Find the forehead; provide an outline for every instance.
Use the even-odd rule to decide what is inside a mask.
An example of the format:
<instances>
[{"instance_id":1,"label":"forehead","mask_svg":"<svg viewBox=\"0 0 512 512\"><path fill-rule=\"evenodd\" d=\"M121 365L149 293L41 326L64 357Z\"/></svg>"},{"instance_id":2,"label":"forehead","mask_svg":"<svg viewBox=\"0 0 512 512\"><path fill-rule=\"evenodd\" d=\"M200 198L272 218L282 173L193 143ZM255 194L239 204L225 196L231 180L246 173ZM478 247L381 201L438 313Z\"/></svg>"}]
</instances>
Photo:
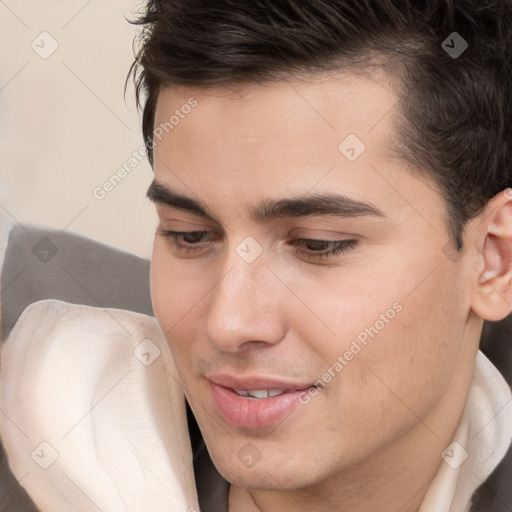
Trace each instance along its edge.
<instances>
[{"instance_id":1,"label":"forehead","mask_svg":"<svg viewBox=\"0 0 512 512\"><path fill-rule=\"evenodd\" d=\"M248 143L252 140L276 138L291 142L308 138L312 143L321 141L330 146L349 133L356 132L361 139L369 139L385 132L388 136L393 117L391 112L398 99L385 74L377 69L370 74L334 73L314 75L306 80L291 80L238 86L230 85L206 88L179 86L169 86L162 88L158 99L155 116L155 127L166 123L172 113L183 108L192 96L198 101L198 108L194 109L192 120L186 123L202 140L215 139L220 133L214 127L221 127L225 135L236 135L236 139ZM175 132L184 131L176 125ZM281 148L287 150L287 144Z\"/></svg>"},{"instance_id":2,"label":"forehead","mask_svg":"<svg viewBox=\"0 0 512 512\"><path fill-rule=\"evenodd\" d=\"M184 156L197 162L202 159L205 165L219 164L226 168L239 168L240 163L246 161L258 166L261 173L270 168L275 178L277 167L283 172L291 165L297 173L297 164L329 169L335 163L349 171L361 166L356 162L338 157L355 155L340 153L340 144L348 138L348 151L351 143L356 143L356 156L364 150L360 163L368 161L371 156L378 156L379 160L395 157L391 150L396 142L394 123L398 98L381 70L370 74L338 73L320 74L305 80L292 80L259 84L205 88L180 86L169 86L162 89L158 98L155 115L155 128L168 126L172 118L172 130L162 131L161 140L156 140L155 157L161 155L176 161ZM192 97L198 103L192 110L187 106Z\"/></svg>"}]
</instances>

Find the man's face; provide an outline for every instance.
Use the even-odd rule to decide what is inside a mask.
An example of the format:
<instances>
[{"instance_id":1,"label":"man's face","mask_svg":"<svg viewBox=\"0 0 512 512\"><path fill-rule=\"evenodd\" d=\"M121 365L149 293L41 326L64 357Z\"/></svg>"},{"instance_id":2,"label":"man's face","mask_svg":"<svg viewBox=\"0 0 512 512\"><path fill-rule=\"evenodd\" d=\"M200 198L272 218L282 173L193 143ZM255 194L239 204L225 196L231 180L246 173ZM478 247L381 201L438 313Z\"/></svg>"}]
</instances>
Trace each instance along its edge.
<instances>
[{"instance_id":1,"label":"man's face","mask_svg":"<svg viewBox=\"0 0 512 512\"><path fill-rule=\"evenodd\" d=\"M449 236L445 227L445 204L432 182L414 176L389 151L397 136L393 122L398 107L396 95L379 74L372 80L348 73L315 82L285 82L234 89L163 88L158 101L154 128L169 123L155 140L155 180L165 187L200 204L205 213L156 203L160 223L155 237L151 271L151 289L155 315L169 343L183 388L200 426L213 461L224 477L242 487L275 489L307 487L334 477L357 463L386 458L394 449L396 458L409 444L434 439L449 411L460 412L465 394L452 395L455 382L467 384L477 344L466 326L470 306L466 282L473 271L465 261L445 256ZM242 391L272 389L281 396L249 399L234 392L232 386ZM306 205L312 197L343 195L353 203L342 200ZM294 209L262 209L262 205L299 199ZM162 231L194 232L173 242ZM255 209L268 213L255 218Z\"/></svg>"}]
</instances>

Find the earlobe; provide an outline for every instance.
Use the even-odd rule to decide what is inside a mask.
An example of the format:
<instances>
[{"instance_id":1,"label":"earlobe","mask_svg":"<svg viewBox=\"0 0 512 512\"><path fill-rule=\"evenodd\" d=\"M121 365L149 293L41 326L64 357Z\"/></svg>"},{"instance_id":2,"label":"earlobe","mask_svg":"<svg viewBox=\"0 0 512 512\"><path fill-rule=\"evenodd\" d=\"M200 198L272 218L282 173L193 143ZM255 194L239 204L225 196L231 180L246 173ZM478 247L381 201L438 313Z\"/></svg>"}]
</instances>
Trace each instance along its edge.
<instances>
[{"instance_id":1,"label":"earlobe","mask_svg":"<svg viewBox=\"0 0 512 512\"><path fill-rule=\"evenodd\" d=\"M504 318L512 312L512 195L509 188L491 199L484 210L478 218L477 238L478 242L479 255L483 264L476 270L477 276L472 301L472 309L479 316L485 320L497 321Z\"/></svg>"}]
</instances>

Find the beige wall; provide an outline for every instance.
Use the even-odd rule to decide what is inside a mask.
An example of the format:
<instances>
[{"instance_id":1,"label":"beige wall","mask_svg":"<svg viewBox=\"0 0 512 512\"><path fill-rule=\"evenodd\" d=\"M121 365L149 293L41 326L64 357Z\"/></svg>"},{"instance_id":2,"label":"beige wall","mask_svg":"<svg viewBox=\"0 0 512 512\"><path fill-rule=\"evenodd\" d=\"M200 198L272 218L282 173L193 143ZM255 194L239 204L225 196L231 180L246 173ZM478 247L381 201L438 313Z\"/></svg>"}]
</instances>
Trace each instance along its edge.
<instances>
[{"instance_id":1,"label":"beige wall","mask_svg":"<svg viewBox=\"0 0 512 512\"><path fill-rule=\"evenodd\" d=\"M137 153L142 146L139 114L136 110L132 86L128 90L125 103L123 96L124 80L133 57L132 42L136 29L123 18L130 17L141 3L128 0L5 0L0 3L0 207L23 225L35 224L81 233L145 257L150 257L152 239L157 219L144 193L153 176L149 163ZM124 165L129 172L110 193L95 193L101 199L95 198L93 193ZM58 45L53 54L47 55Z\"/></svg>"}]
</instances>

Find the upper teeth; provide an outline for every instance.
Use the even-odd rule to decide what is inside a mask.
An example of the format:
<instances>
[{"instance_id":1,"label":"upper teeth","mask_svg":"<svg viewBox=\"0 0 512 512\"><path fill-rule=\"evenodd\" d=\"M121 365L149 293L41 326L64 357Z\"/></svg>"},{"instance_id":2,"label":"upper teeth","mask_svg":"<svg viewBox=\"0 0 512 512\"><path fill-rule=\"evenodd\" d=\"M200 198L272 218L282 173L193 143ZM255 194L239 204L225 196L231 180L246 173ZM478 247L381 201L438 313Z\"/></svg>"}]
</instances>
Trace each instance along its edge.
<instances>
[{"instance_id":1,"label":"upper teeth","mask_svg":"<svg viewBox=\"0 0 512 512\"><path fill-rule=\"evenodd\" d=\"M258 399L266 398L280 395L284 393L284 390L277 389L259 390L236 390L235 388L235 392L239 395L245 397L249 397L253 398Z\"/></svg>"}]
</instances>

